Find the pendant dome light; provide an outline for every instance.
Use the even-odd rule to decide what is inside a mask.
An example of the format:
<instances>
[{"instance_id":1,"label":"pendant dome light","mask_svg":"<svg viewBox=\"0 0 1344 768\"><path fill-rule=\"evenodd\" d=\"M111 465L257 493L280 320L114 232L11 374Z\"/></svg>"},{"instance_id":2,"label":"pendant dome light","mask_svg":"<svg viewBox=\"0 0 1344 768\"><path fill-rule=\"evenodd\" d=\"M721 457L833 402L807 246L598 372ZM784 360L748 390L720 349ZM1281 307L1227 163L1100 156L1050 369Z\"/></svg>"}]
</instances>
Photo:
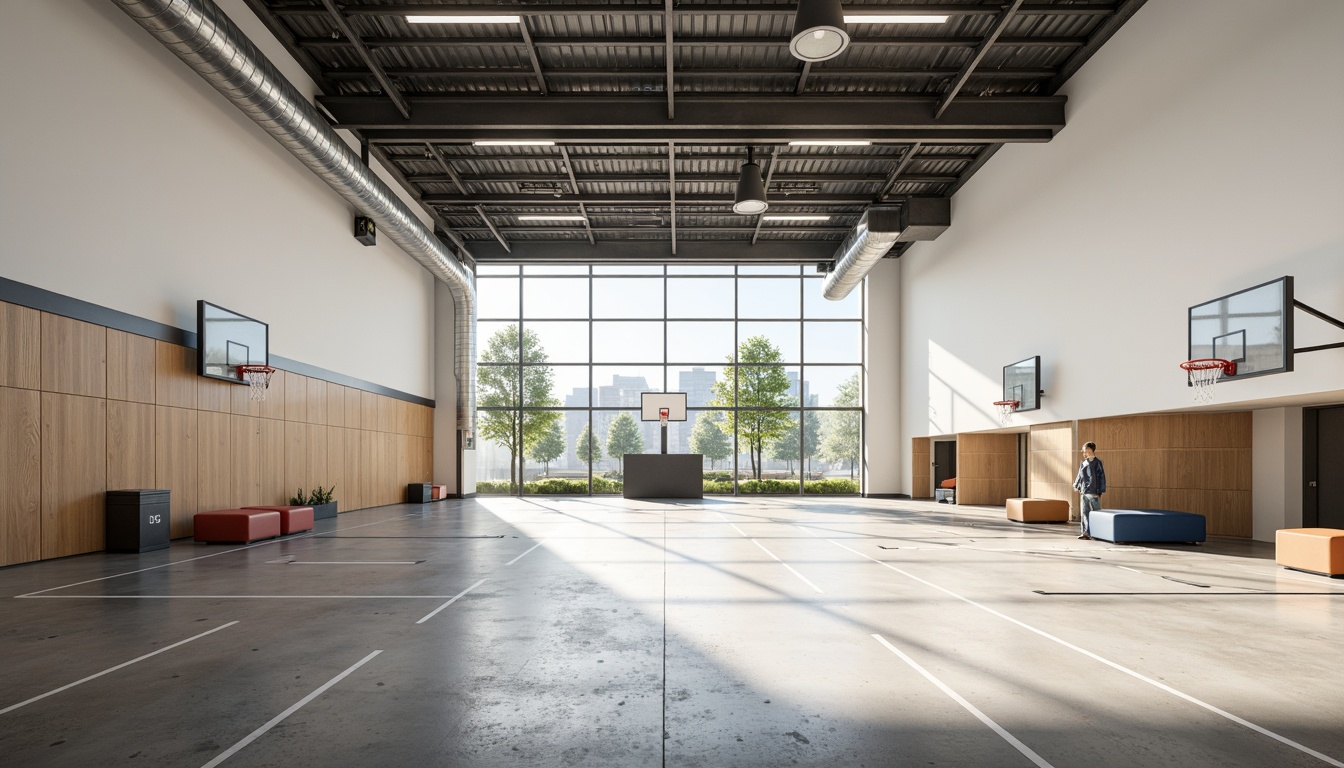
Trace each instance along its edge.
<instances>
[{"instance_id":1,"label":"pendant dome light","mask_svg":"<svg viewBox=\"0 0 1344 768\"><path fill-rule=\"evenodd\" d=\"M747 162L741 166L737 184L733 211L738 214L751 215L759 214L768 209L765 187L762 177L760 166L753 161L753 148L747 147Z\"/></svg>"},{"instance_id":2,"label":"pendant dome light","mask_svg":"<svg viewBox=\"0 0 1344 768\"><path fill-rule=\"evenodd\" d=\"M836 57L849 45L850 39L844 27L845 20L840 0L799 0L794 19L793 36L790 42L790 52L795 58L807 62L820 62Z\"/></svg>"}]
</instances>

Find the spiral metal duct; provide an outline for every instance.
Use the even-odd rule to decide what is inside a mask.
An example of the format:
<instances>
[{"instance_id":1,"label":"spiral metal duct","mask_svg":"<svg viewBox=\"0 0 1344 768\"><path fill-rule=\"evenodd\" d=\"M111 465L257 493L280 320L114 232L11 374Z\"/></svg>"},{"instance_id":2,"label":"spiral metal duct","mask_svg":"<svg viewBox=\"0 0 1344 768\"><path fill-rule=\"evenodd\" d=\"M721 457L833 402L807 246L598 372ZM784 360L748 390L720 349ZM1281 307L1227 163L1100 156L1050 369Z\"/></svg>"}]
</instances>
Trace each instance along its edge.
<instances>
[{"instance_id":1,"label":"spiral metal duct","mask_svg":"<svg viewBox=\"0 0 1344 768\"><path fill-rule=\"evenodd\" d=\"M455 306L455 367L457 374L457 427L470 435L474 429L476 377L476 295L473 276L393 192L328 125L316 109L284 77L216 4L209 0L111 0L279 142L361 213L373 219L380 231L450 287Z\"/></svg>"},{"instance_id":2,"label":"spiral metal duct","mask_svg":"<svg viewBox=\"0 0 1344 768\"><path fill-rule=\"evenodd\" d=\"M900 208L896 206L874 206L867 210L836 252L834 270L827 275L823 287L823 296L827 299L837 301L846 297L862 280L878 261L882 259L898 240L901 234Z\"/></svg>"}]
</instances>

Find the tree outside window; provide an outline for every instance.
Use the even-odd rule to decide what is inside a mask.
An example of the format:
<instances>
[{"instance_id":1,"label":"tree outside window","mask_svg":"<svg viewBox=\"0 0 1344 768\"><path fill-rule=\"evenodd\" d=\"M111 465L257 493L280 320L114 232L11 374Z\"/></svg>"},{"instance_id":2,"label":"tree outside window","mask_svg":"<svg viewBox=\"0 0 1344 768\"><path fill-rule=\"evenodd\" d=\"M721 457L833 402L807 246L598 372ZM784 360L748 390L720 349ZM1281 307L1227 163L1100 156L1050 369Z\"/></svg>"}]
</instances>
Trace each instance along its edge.
<instances>
[{"instance_id":1,"label":"tree outside window","mask_svg":"<svg viewBox=\"0 0 1344 768\"><path fill-rule=\"evenodd\" d=\"M552 422L550 429L530 448L528 455L535 461L542 463L544 476L549 476L549 463L559 458L563 455L566 445L563 424L557 419ZM540 414L530 413L527 418L534 419Z\"/></svg>"},{"instance_id":2,"label":"tree outside window","mask_svg":"<svg viewBox=\"0 0 1344 768\"><path fill-rule=\"evenodd\" d=\"M521 478L519 459L527 449L539 442L561 416L559 412L530 412L524 420L518 405L523 402L538 406L557 406L561 404L553 397L554 374L536 335L525 328L521 335L521 357L519 330L517 324L510 324L491 335L479 358L481 363L504 363L513 365L483 365L478 368L478 406L485 408L508 408L508 410L482 410L478 412L478 430L481 436L506 448L510 455L510 493L517 493ZM521 372L517 366L520 360L525 363L542 364L522 366Z\"/></svg>"},{"instance_id":3,"label":"tree outside window","mask_svg":"<svg viewBox=\"0 0 1344 768\"><path fill-rule=\"evenodd\" d=\"M691 451L702 455L710 461L711 470L715 469L715 464L730 457L732 450L732 442L730 437L720 426L724 420L722 414L717 412L705 412L698 415L690 439Z\"/></svg>"},{"instance_id":4,"label":"tree outside window","mask_svg":"<svg viewBox=\"0 0 1344 768\"><path fill-rule=\"evenodd\" d=\"M585 424L576 443L575 454L579 461L589 467L594 466L604 458L603 451L600 443L594 440L589 424Z\"/></svg>"},{"instance_id":5,"label":"tree outside window","mask_svg":"<svg viewBox=\"0 0 1344 768\"><path fill-rule=\"evenodd\" d=\"M734 431L746 445L750 460L752 478L761 480L765 445L782 437L792 424L792 415L785 410L764 410L769 409L786 409L796 403L789 393L790 385L780 350L764 336L757 334L739 344L737 366L730 360L723 370L724 379L713 384L714 398L709 405L732 409L735 400L738 410L727 410L725 419L729 430Z\"/></svg>"},{"instance_id":6,"label":"tree outside window","mask_svg":"<svg viewBox=\"0 0 1344 768\"><path fill-rule=\"evenodd\" d=\"M820 454L826 461L834 463L848 462L851 476L853 480L860 452L860 436L861 413L857 411L827 411L823 432ZM834 404L840 407L861 407L859 376L857 372L839 386Z\"/></svg>"},{"instance_id":7,"label":"tree outside window","mask_svg":"<svg viewBox=\"0 0 1344 768\"><path fill-rule=\"evenodd\" d=\"M631 454L642 453L644 446L643 437L638 425L629 413L621 413L611 422L608 433L606 450L608 455L618 462L618 472L623 473L623 458L625 454Z\"/></svg>"}]
</instances>

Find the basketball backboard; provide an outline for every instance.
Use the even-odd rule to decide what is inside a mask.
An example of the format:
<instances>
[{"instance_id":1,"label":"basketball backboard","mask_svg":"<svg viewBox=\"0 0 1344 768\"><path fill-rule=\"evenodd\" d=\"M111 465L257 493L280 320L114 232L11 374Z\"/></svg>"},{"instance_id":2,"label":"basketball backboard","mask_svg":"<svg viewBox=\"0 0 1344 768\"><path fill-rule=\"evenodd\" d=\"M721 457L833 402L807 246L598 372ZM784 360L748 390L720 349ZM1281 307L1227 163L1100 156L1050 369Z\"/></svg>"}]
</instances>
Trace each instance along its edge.
<instances>
[{"instance_id":1,"label":"basketball backboard","mask_svg":"<svg viewBox=\"0 0 1344 768\"><path fill-rule=\"evenodd\" d=\"M1294 308L1293 277L1287 276L1191 307L1188 318L1188 360L1211 358L1228 360L1236 363L1235 375L1224 374L1224 380L1293 371L1293 312Z\"/></svg>"},{"instance_id":2,"label":"basketball backboard","mask_svg":"<svg viewBox=\"0 0 1344 768\"><path fill-rule=\"evenodd\" d=\"M660 409L667 408L669 412L667 421L687 421L687 392L642 392L641 397L641 421L650 422L660 421Z\"/></svg>"},{"instance_id":3,"label":"basketball backboard","mask_svg":"<svg viewBox=\"0 0 1344 768\"><path fill-rule=\"evenodd\" d=\"M1040 356L1035 356L1004 367L1002 376L1003 384L1002 400L1007 401L1018 401L1015 411L1032 411L1040 408Z\"/></svg>"},{"instance_id":4,"label":"basketball backboard","mask_svg":"<svg viewBox=\"0 0 1344 768\"><path fill-rule=\"evenodd\" d=\"M198 373L203 376L245 384L236 369L241 365L269 365L268 325L240 314L202 300L198 304Z\"/></svg>"}]
</instances>

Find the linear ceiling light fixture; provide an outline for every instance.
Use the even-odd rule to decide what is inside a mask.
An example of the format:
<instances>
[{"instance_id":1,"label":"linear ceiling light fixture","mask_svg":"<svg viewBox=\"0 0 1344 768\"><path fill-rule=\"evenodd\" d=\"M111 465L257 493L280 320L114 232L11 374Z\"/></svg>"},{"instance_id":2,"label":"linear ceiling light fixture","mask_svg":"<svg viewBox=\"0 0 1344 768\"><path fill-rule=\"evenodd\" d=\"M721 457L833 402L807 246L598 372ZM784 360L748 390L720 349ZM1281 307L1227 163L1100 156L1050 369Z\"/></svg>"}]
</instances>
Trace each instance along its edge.
<instances>
[{"instance_id":1,"label":"linear ceiling light fixture","mask_svg":"<svg viewBox=\"0 0 1344 768\"><path fill-rule=\"evenodd\" d=\"M845 22L851 24L945 24L949 17L945 15L911 15L889 14L867 14L857 15L847 14L843 16Z\"/></svg>"},{"instance_id":2,"label":"linear ceiling light fixture","mask_svg":"<svg viewBox=\"0 0 1344 768\"><path fill-rule=\"evenodd\" d=\"M534 215L520 215L517 217L519 221L540 222L545 221L570 221L581 222L586 220L586 217L579 215L569 215L561 214L551 215L538 214Z\"/></svg>"},{"instance_id":3,"label":"linear ceiling light fixture","mask_svg":"<svg viewBox=\"0 0 1344 768\"><path fill-rule=\"evenodd\" d=\"M840 0L800 0L794 17L793 34L789 47L790 52L795 58L807 62L820 62L836 57L849 45L850 39L844 27L845 20Z\"/></svg>"},{"instance_id":4,"label":"linear ceiling light fixture","mask_svg":"<svg viewBox=\"0 0 1344 768\"><path fill-rule=\"evenodd\" d=\"M788 142L788 146L798 146L802 147L813 146L870 146L872 142L865 140L798 140Z\"/></svg>"},{"instance_id":5,"label":"linear ceiling light fixture","mask_svg":"<svg viewBox=\"0 0 1344 768\"><path fill-rule=\"evenodd\" d=\"M766 192L760 166L754 162L753 149L750 145L747 149L747 162L741 166L736 189L733 211L738 214L747 215L760 214L769 208L766 199Z\"/></svg>"},{"instance_id":6,"label":"linear ceiling light fixture","mask_svg":"<svg viewBox=\"0 0 1344 768\"><path fill-rule=\"evenodd\" d=\"M772 222L795 221L829 221L832 217L828 215L796 214L770 214L762 217L762 221Z\"/></svg>"},{"instance_id":7,"label":"linear ceiling light fixture","mask_svg":"<svg viewBox=\"0 0 1344 768\"><path fill-rule=\"evenodd\" d=\"M515 15L407 15L406 19L408 23L417 24L512 24L520 23L522 17Z\"/></svg>"},{"instance_id":8,"label":"linear ceiling light fixture","mask_svg":"<svg viewBox=\"0 0 1344 768\"><path fill-rule=\"evenodd\" d=\"M472 146L554 146L556 142L547 140L482 140L472 142Z\"/></svg>"}]
</instances>

